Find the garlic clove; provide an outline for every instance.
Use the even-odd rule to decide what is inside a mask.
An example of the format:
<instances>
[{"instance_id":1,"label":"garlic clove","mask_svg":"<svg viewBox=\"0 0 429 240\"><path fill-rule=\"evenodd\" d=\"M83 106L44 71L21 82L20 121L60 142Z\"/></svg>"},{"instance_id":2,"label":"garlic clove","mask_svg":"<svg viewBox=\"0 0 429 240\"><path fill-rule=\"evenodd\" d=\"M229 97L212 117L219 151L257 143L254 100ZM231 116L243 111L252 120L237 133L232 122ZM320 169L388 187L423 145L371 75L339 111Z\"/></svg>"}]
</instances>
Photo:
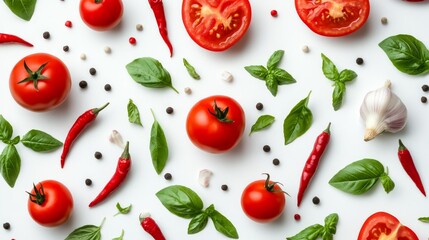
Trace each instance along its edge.
<instances>
[{"instance_id":1,"label":"garlic clove","mask_svg":"<svg viewBox=\"0 0 429 240\"><path fill-rule=\"evenodd\" d=\"M199 176L199 181L200 185L206 188L210 185L209 184L211 177L213 174L210 170L206 169L204 169L200 171Z\"/></svg>"},{"instance_id":2,"label":"garlic clove","mask_svg":"<svg viewBox=\"0 0 429 240\"><path fill-rule=\"evenodd\" d=\"M125 146L122 136L117 130L113 130L109 136L109 141L113 143L121 148L124 148Z\"/></svg>"}]
</instances>

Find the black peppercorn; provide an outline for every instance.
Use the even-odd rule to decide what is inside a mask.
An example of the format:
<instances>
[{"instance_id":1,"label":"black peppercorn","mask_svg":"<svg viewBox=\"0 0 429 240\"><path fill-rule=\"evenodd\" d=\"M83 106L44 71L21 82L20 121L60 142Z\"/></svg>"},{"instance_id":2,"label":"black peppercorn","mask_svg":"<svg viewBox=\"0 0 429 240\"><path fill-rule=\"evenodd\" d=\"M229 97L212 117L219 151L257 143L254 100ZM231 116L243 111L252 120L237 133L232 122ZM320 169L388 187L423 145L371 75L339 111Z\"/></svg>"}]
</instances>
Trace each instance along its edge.
<instances>
[{"instance_id":1,"label":"black peppercorn","mask_svg":"<svg viewBox=\"0 0 429 240\"><path fill-rule=\"evenodd\" d=\"M166 113L168 114L172 114L174 111L175 110L171 107L167 107L166 109Z\"/></svg>"},{"instance_id":2,"label":"black peppercorn","mask_svg":"<svg viewBox=\"0 0 429 240\"><path fill-rule=\"evenodd\" d=\"M10 228L10 223L6 222L4 224L3 222L3 227L5 230L9 230Z\"/></svg>"},{"instance_id":3,"label":"black peppercorn","mask_svg":"<svg viewBox=\"0 0 429 240\"><path fill-rule=\"evenodd\" d=\"M86 185L88 186L92 185L92 180L90 179L86 179L85 182Z\"/></svg>"},{"instance_id":4,"label":"black peppercorn","mask_svg":"<svg viewBox=\"0 0 429 240\"><path fill-rule=\"evenodd\" d=\"M85 89L88 85L86 81L83 80L79 82L79 87L83 89Z\"/></svg>"},{"instance_id":5,"label":"black peppercorn","mask_svg":"<svg viewBox=\"0 0 429 240\"><path fill-rule=\"evenodd\" d=\"M312 200L313 204L318 205L320 203L320 199L316 196L315 197L314 196Z\"/></svg>"},{"instance_id":6,"label":"black peppercorn","mask_svg":"<svg viewBox=\"0 0 429 240\"><path fill-rule=\"evenodd\" d=\"M172 177L171 173L166 173L165 172L164 177L166 180L171 180L172 178Z\"/></svg>"},{"instance_id":7,"label":"black peppercorn","mask_svg":"<svg viewBox=\"0 0 429 240\"><path fill-rule=\"evenodd\" d=\"M422 87L422 89L425 93L426 92L429 90L429 86L426 84L425 83Z\"/></svg>"},{"instance_id":8,"label":"black peppercorn","mask_svg":"<svg viewBox=\"0 0 429 240\"><path fill-rule=\"evenodd\" d=\"M358 65L362 65L364 62L364 60L360 57L359 56L356 60L356 62Z\"/></svg>"},{"instance_id":9,"label":"black peppercorn","mask_svg":"<svg viewBox=\"0 0 429 240\"><path fill-rule=\"evenodd\" d=\"M101 159L102 157L102 153L98 151L97 150L94 154L94 157L97 159Z\"/></svg>"},{"instance_id":10,"label":"black peppercorn","mask_svg":"<svg viewBox=\"0 0 429 240\"><path fill-rule=\"evenodd\" d=\"M64 52L68 52L69 50L69 46L65 45L64 47L63 45L63 50Z\"/></svg>"},{"instance_id":11,"label":"black peppercorn","mask_svg":"<svg viewBox=\"0 0 429 240\"><path fill-rule=\"evenodd\" d=\"M276 166L280 164L280 160L278 158L274 158L272 162L274 163L272 164Z\"/></svg>"},{"instance_id":12,"label":"black peppercorn","mask_svg":"<svg viewBox=\"0 0 429 240\"><path fill-rule=\"evenodd\" d=\"M423 96L421 98L421 102L424 103L428 102L427 101L427 97Z\"/></svg>"},{"instance_id":13,"label":"black peppercorn","mask_svg":"<svg viewBox=\"0 0 429 240\"><path fill-rule=\"evenodd\" d=\"M95 75L96 73L96 69L95 68L91 68L90 67L89 72L91 75Z\"/></svg>"},{"instance_id":14,"label":"black peppercorn","mask_svg":"<svg viewBox=\"0 0 429 240\"><path fill-rule=\"evenodd\" d=\"M50 33L47 31L46 30L43 34L43 38L45 39L49 39L50 37Z\"/></svg>"},{"instance_id":15,"label":"black peppercorn","mask_svg":"<svg viewBox=\"0 0 429 240\"><path fill-rule=\"evenodd\" d=\"M221 189L224 191L227 191L228 190L228 186L226 184L222 184L224 185L221 185Z\"/></svg>"},{"instance_id":16,"label":"black peppercorn","mask_svg":"<svg viewBox=\"0 0 429 240\"><path fill-rule=\"evenodd\" d=\"M105 91L111 91L112 88L110 84L106 84L104 87Z\"/></svg>"},{"instance_id":17,"label":"black peppercorn","mask_svg":"<svg viewBox=\"0 0 429 240\"><path fill-rule=\"evenodd\" d=\"M256 104L256 109L258 110L262 110L263 108L263 104L259 102Z\"/></svg>"},{"instance_id":18,"label":"black peppercorn","mask_svg":"<svg viewBox=\"0 0 429 240\"><path fill-rule=\"evenodd\" d=\"M271 149L269 145L264 145L263 147L263 151L266 152L270 152Z\"/></svg>"}]
</instances>

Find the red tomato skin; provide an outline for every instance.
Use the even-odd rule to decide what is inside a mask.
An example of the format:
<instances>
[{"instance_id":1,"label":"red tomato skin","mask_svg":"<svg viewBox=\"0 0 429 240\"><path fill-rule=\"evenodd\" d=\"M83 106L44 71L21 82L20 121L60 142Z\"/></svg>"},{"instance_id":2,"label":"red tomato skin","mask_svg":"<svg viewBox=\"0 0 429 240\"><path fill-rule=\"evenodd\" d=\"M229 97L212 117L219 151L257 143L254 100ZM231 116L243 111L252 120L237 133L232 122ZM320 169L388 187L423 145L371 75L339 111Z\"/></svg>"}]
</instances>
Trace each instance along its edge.
<instances>
[{"instance_id":1,"label":"red tomato skin","mask_svg":"<svg viewBox=\"0 0 429 240\"><path fill-rule=\"evenodd\" d=\"M276 184L274 188L275 193L268 191L265 187L265 180L257 180L247 185L242 194L241 199L241 205L243 210L247 217L256 222L263 223L271 222L275 220L281 216L284 210L286 202L285 194L280 187ZM270 181L270 185L274 182Z\"/></svg>"},{"instance_id":2,"label":"red tomato skin","mask_svg":"<svg viewBox=\"0 0 429 240\"><path fill-rule=\"evenodd\" d=\"M369 0L335 0L323 2L318 1L316 4L314 0L295 0L295 7L299 17L312 31L320 35L328 37L339 37L351 34L361 28L366 22L369 16L370 10L370 5ZM332 3L349 5L358 10L348 15L350 16L345 18L348 20L330 21L321 20L320 15L324 13L327 9L323 10L315 9L313 8L319 6L323 4L326 6L332 6ZM322 19L331 19L326 17ZM311 16L315 18L311 18Z\"/></svg>"},{"instance_id":3,"label":"red tomato skin","mask_svg":"<svg viewBox=\"0 0 429 240\"><path fill-rule=\"evenodd\" d=\"M15 101L23 107L29 110L38 112L51 110L61 105L68 98L72 85L70 73L66 65L58 58L52 55L45 53L34 53L23 58L15 64L11 72L9 82L9 86L11 94ZM22 83L18 83L29 76L24 66L24 60L31 71L36 71L43 63L48 63L41 73L49 79L37 81L38 91L34 86L33 81Z\"/></svg>"},{"instance_id":4,"label":"red tomato skin","mask_svg":"<svg viewBox=\"0 0 429 240\"><path fill-rule=\"evenodd\" d=\"M55 180L45 180L35 186L39 189L41 183L45 194L45 200L43 204L39 205L33 202L29 198L28 203L28 210L30 215L34 221L43 226L48 227L53 227L61 225L67 221L70 217L72 215L74 203L73 202L73 198L71 193L65 185ZM31 192L31 194L35 194L34 189Z\"/></svg>"},{"instance_id":5,"label":"red tomato skin","mask_svg":"<svg viewBox=\"0 0 429 240\"><path fill-rule=\"evenodd\" d=\"M227 50L237 43L246 33L250 25L252 17L252 12L250 2L247 0L221 0L217 1L199 0L184 0L182 3L182 18L185 28L191 39L201 47L210 51L218 52ZM230 9L237 10L240 20L235 27L231 27L231 30L225 30L223 25L218 25L216 32L220 31L221 37L217 39L216 34L210 34L210 30L214 28L216 22L218 22L217 18L221 17L226 18L231 17L222 15L222 13L227 13ZM214 13L202 18L207 19L200 22L201 21L195 20L202 14L197 14L193 6L196 5L206 7L205 13Z\"/></svg>"},{"instance_id":6,"label":"red tomato skin","mask_svg":"<svg viewBox=\"0 0 429 240\"><path fill-rule=\"evenodd\" d=\"M122 0L103 0L97 4L95 0L81 0L79 6L79 10L81 18L86 25L92 29L98 31L105 31L110 30L117 26L121 22L123 14L124 9Z\"/></svg>"},{"instance_id":7,"label":"red tomato skin","mask_svg":"<svg viewBox=\"0 0 429 240\"><path fill-rule=\"evenodd\" d=\"M240 104L235 100L227 96L221 95L214 95L200 100L189 111L186 122L186 127L187 133L192 143L199 148L210 153L222 153L230 150L240 143L245 127L245 114ZM215 100L217 105L222 110L229 106L228 116L226 117L234 122L228 123L222 122L220 121L208 111L209 109L214 113L213 106Z\"/></svg>"},{"instance_id":8,"label":"red tomato skin","mask_svg":"<svg viewBox=\"0 0 429 240\"><path fill-rule=\"evenodd\" d=\"M357 240L393 239L404 240L420 240L417 236L411 229L406 226L402 225L398 219L394 216L389 213L380 211L373 214L368 217L363 224L359 233ZM377 236L382 236L385 238L377 238Z\"/></svg>"}]
</instances>

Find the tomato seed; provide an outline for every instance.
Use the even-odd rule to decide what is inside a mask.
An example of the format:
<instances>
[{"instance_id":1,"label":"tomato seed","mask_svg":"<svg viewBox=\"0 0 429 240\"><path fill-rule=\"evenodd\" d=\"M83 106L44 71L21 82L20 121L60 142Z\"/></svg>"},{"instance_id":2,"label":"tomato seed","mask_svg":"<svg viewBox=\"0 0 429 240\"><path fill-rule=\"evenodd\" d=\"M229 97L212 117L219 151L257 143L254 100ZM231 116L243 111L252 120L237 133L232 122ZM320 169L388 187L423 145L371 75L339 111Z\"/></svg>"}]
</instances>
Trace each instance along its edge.
<instances>
[{"instance_id":1,"label":"tomato seed","mask_svg":"<svg viewBox=\"0 0 429 240\"><path fill-rule=\"evenodd\" d=\"M426 92L429 90L429 86L425 84L423 86L422 84L422 89L425 93Z\"/></svg>"},{"instance_id":2,"label":"tomato seed","mask_svg":"<svg viewBox=\"0 0 429 240\"><path fill-rule=\"evenodd\" d=\"M270 16L277 17L278 15L278 14L277 10L271 10L270 14L272 15Z\"/></svg>"},{"instance_id":3,"label":"tomato seed","mask_svg":"<svg viewBox=\"0 0 429 240\"><path fill-rule=\"evenodd\" d=\"M90 67L89 72L91 75L95 75L96 73L96 69L95 68L91 68Z\"/></svg>"},{"instance_id":4,"label":"tomato seed","mask_svg":"<svg viewBox=\"0 0 429 240\"><path fill-rule=\"evenodd\" d=\"M83 80L79 82L79 87L83 89L87 88L88 85L86 81L84 80Z\"/></svg>"},{"instance_id":5,"label":"tomato seed","mask_svg":"<svg viewBox=\"0 0 429 240\"><path fill-rule=\"evenodd\" d=\"M421 98L421 102L424 103L428 102L427 101L427 97L423 96Z\"/></svg>"},{"instance_id":6,"label":"tomato seed","mask_svg":"<svg viewBox=\"0 0 429 240\"><path fill-rule=\"evenodd\" d=\"M294 218L297 222L298 221L301 219L301 216L298 214L294 214Z\"/></svg>"},{"instance_id":7,"label":"tomato seed","mask_svg":"<svg viewBox=\"0 0 429 240\"><path fill-rule=\"evenodd\" d=\"M271 149L269 145L264 145L263 147L263 151L266 152L270 152Z\"/></svg>"},{"instance_id":8,"label":"tomato seed","mask_svg":"<svg viewBox=\"0 0 429 240\"><path fill-rule=\"evenodd\" d=\"M171 107L167 107L166 109L166 113L168 114L172 114L174 111L175 110Z\"/></svg>"},{"instance_id":9,"label":"tomato seed","mask_svg":"<svg viewBox=\"0 0 429 240\"><path fill-rule=\"evenodd\" d=\"M63 45L63 50L64 52L68 52L69 50L69 46L65 45L64 47Z\"/></svg>"},{"instance_id":10,"label":"tomato seed","mask_svg":"<svg viewBox=\"0 0 429 240\"><path fill-rule=\"evenodd\" d=\"M222 184L224 185L221 185L221 189L224 191L227 191L228 190L228 186L226 184Z\"/></svg>"},{"instance_id":11,"label":"tomato seed","mask_svg":"<svg viewBox=\"0 0 429 240\"><path fill-rule=\"evenodd\" d=\"M6 222L4 224L3 222L3 227L5 230L9 230L11 226L10 227L10 223Z\"/></svg>"},{"instance_id":12,"label":"tomato seed","mask_svg":"<svg viewBox=\"0 0 429 240\"><path fill-rule=\"evenodd\" d=\"M278 166L280 164L280 160L278 158L274 158L272 162L273 162L273 165Z\"/></svg>"},{"instance_id":13,"label":"tomato seed","mask_svg":"<svg viewBox=\"0 0 429 240\"><path fill-rule=\"evenodd\" d=\"M166 173L165 172L164 177L166 180L171 180L172 178L172 174L170 173Z\"/></svg>"},{"instance_id":14,"label":"tomato seed","mask_svg":"<svg viewBox=\"0 0 429 240\"><path fill-rule=\"evenodd\" d=\"M105 84L104 88L106 92L107 91L111 91L112 88L110 84Z\"/></svg>"},{"instance_id":15,"label":"tomato seed","mask_svg":"<svg viewBox=\"0 0 429 240\"><path fill-rule=\"evenodd\" d=\"M136 40L134 37L130 37L129 39L129 43L133 45L135 45L137 41Z\"/></svg>"},{"instance_id":16,"label":"tomato seed","mask_svg":"<svg viewBox=\"0 0 429 240\"><path fill-rule=\"evenodd\" d=\"M94 157L97 159L101 159L102 157L102 153L98 151L97 150L94 154Z\"/></svg>"},{"instance_id":17,"label":"tomato seed","mask_svg":"<svg viewBox=\"0 0 429 240\"><path fill-rule=\"evenodd\" d=\"M72 26L72 22L68 20L65 22L65 26L69 28L73 27Z\"/></svg>"},{"instance_id":18,"label":"tomato seed","mask_svg":"<svg viewBox=\"0 0 429 240\"><path fill-rule=\"evenodd\" d=\"M259 102L256 104L256 109L258 110L262 110L263 108L263 104Z\"/></svg>"},{"instance_id":19,"label":"tomato seed","mask_svg":"<svg viewBox=\"0 0 429 240\"><path fill-rule=\"evenodd\" d=\"M85 184L88 186L91 186L92 184L92 180L88 178L88 179L85 180Z\"/></svg>"},{"instance_id":20,"label":"tomato seed","mask_svg":"<svg viewBox=\"0 0 429 240\"><path fill-rule=\"evenodd\" d=\"M44 31L46 32L43 32L43 38L45 39L49 39L50 37L50 33L48 31Z\"/></svg>"},{"instance_id":21,"label":"tomato seed","mask_svg":"<svg viewBox=\"0 0 429 240\"><path fill-rule=\"evenodd\" d=\"M356 62L358 65L362 65L364 62L364 60L360 57L359 56L356 60Z\"/></svg>"},{"instance_id":22,"label":"tomato seed","mask_svg":"<svg viewBox=\"0 0 429 240\"><path fill-rule=\"evenodd\" d=\"M320 203L320 199L316 196L315 197L314 196L312 200L313 204L318 205Z\"/></svg>"}]
</instances>

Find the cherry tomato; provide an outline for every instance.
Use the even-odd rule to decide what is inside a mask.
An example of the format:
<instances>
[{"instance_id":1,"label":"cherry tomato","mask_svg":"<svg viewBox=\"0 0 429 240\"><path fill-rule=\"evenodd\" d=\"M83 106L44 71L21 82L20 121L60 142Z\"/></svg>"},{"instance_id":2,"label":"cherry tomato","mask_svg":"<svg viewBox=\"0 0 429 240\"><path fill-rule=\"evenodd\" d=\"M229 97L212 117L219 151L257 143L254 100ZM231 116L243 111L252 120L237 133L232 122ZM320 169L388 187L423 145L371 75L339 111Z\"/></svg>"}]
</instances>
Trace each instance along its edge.
<instances>
[{"instance_id":1,"label":"cherry tomato","mask_svg":"<svg viewBox=\"0 0 429 240\"><path fill-rule=\"evenodd\" d=\"M269 176L267 173L267 180L259 180L252 182L243 190L241 198L241 205L244 212L249 218L257 222L265 223L273 221L279 217L283 212L286 203L285 194L282 190L280 186L276 183L269 180Z\"/></svg>"},{"instance_id":2,"label":"cherry tomato","mask_svg":"<svg viewBox=\"0 0 429 240\"><path fill-rule=\"evenodd\" d=\"M122 0L80 0L79 9L81 18L85 24L94 30L99 31L104 31L109 30L113 28L119 24L122 18L123 12L123 5Z\"/></svg>"},{"instance_id":3,"label":"cherry tomato","mask_svg":"<svg viewBox=\"0 0 429 240\"><path fill-rule=\"evenodd\" d=\"M239 41L248 30L251 20L252 13L250 4L248 0L220 0L216 1L202 0L183 0L182 7L182 20L187 31L192 40L205 49L213 51L223 51L231 47Z\"/></svg>"},{"instance_id":4,"label":"cherry tomato","mask_svg":"<svg viewBox=\"0 0 429 240\"><path fill-rule=\"evenodd\" d=\"M358 236L358 240L369 240L367 239L376 240L389 239L412 240L417 240L419 239L415 233L411 229L406 226L402 225L397 218L390 214L385 212L376 212L367 218L363 224Z\"/></svg>"},{"instance_id":5,"label":"cherry tomato","mask_svg":"<svg viewBox=\"0 0 429 240\"><path fill-rule=\"evenodd\" d=\"M71 193L66 186L59 182L54 180L46 180L41 182L34 186L32 191L30 192L30 196L28 202L28 210L30 215L34 221L43 226L52 227L60 225L66 222L70 217L72 213L73 207L73 199Z\"/></svg>"},{"instance_id":6,"label":"cherry tomato","mask_svg":"<svg viewBox=\"0 0 429 240\"><path fill-rule=\"evenodd\" d=\"M62 104L67 98L71 89L71 79L69 71L66 65L58 58L52 55L45 53L36 53L27 56L18 61L12 70L10 75L9 84L10 91L16 102L25 108L34 111L45 111L53 109ZM31 75L28 71L32 71Z\"/></svg>"},{"instance_id":7,"label":"cherry tomato","mask_svg":"<svg viewBox=\"0 0 429 240\"><path fill-rule=\"evenodd\" d=\"M229 96L215 95L200 100L189 111L186 122L186 127L187 133L192 143L201 149L213 153L221 153L229 150L236 146L240 142L245 126L245 114L240 104Z\"/></svg>"},{"instance_id":8,"label":"cherry tomato","mask_svg":"<svg viewBox=\"0 0 429 240\"><path fill-rule=\"evenodd\" d=\"M298 14L302 21L315 33L325 36L343 36L354 32L363 26L368 18L370 10L370 5L369 0L327 0L323 1L305 0L295 0L295 7Z\"/></svg>"}]
</instances>

